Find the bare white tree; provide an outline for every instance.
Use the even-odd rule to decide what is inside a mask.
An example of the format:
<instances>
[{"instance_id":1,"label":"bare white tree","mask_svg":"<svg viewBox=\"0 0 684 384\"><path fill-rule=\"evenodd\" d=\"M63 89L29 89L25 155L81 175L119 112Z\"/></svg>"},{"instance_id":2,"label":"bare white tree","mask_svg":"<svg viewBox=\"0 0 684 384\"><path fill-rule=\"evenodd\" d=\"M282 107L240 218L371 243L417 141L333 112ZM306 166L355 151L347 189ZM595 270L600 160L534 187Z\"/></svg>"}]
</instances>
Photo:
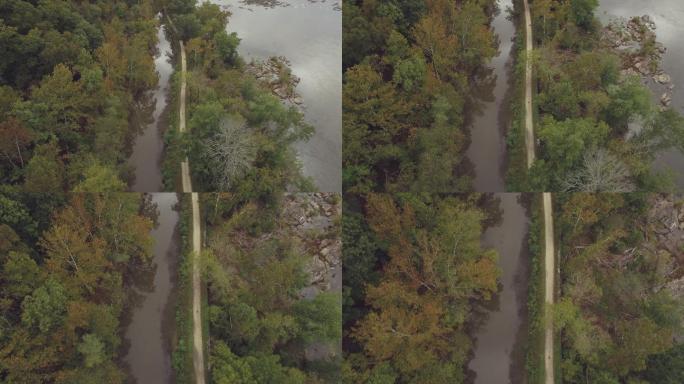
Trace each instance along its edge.
<instances>
[{"instance_id":1,"label":"bare white tree","mask_svg":"<svg viewBox=\"0 0 684 384\"><path fill-rule=\"evenodd\" d=\"M569 192L573 191L590 192L610 192L621 193L630 192L635 190L628 167L616 156L603 149L598 149L585 153L583 165L581 169L567 178L564 183L564 190Z\"/></svg>"},{"instance_id":2,"label":"bare white tree","mask_svg":"<svg viewBox=\"0 0 684 384\"><path fill-rule=\"evenodd\" d=\"M216 176L216 183L223 190L227 190L231 187L233 182L244 175L253 165L256 155L257 150L251 133L244 119L232 116L221 120L218 133L213 137L209 139L205 142L206 152L213 165L217 168L213 170Z\"/></svg>"}]
</instances>

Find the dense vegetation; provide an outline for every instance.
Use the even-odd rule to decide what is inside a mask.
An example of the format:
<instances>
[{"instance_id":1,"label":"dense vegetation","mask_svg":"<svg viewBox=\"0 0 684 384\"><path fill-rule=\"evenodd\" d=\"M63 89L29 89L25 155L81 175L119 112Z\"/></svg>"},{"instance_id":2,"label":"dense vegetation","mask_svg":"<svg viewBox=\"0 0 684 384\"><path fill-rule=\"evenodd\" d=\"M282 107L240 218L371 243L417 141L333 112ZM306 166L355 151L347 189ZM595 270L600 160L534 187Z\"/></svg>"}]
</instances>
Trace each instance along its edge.
<instances>
[{"instance_id":1,"label":"dense vegetation","mask_svg":"<svg viewBox=\"0 0 684 384\"><path fill-rule=\"evenodd\" d=\"M166 29L185 41L188 61L187 118L188 135L180 136L176 127L167 132L168 155L166 159L165 180L167 189L173 189L180 179L180 161L188 155L195 190L206 191L232 190L247 199L262 197L291 186L299 190L309 189L309 183L301 174L296 154L292 146L296 141L308 139L314 130L303 121L303 114L295 107L287 106L271 92L270 88L245 71L246 65L237 52L239 40L235 33L227 34L226 29L229 15L218 6L207 2L197 6L193 0L170 2L165 9L173 21L172 27ZM177 96L179 85L179 77L177 72L174 81Z\"/></svg>"},{"instance_id":2,"label":"dense vegetation","mask_svg":"<svg viewBox=\"0 0 684 384\"><path fill-rule=\"evenodd\" d=\"M339 291L329 290L320 292L312 298L304 298L302 292L309 283L308 266L312 259L311 246L324 239L339 239L339 226L334 226L321 233L313 233L301 238L301 233L294 234L291 223L280 215L280 209L266 212L254 201L236 206L230 194L202 194L203 215L208 221L208 250L203 256L205 277L208 289L209 336L211 340L211 349L209 358L211 383L288 383L292 384L337 383L339 379L339 353L327 357L309 358L308 348L313 344L337 350L341 339L341 295ZM331 196L332 204L339 204L339 198Z\"/></svg>"},{"instance_id":3,"label":"dense vegetation","mask_svg":"<svg viewBox=\"0 0 684 384\"><path fill-rule=\"evenodd\" d=\"M477 307L497 292L499 272L495 250L481 248L480 239L484 227L495 220L498 209L484 208L493 206L490 197L481 195L448 196L401 194L396 195L371 194L348 197L345 203L348 207L343 218L344 338L345 362L343 374L345 383L464 383L465 367L473 343L466 329Z\"/></svg>"},{"instance_id":4,"label":"dense vegetation","mask_svg":"<svg viewBox=\"0 0 684 384\"><path fill-rule=\"evenodd\" d=\"M681 383L684 378L684 366L681 362L684 309L681 285L682 274L681 231L670 222L681 217L681 202L672 200L671 196L632 194L578 194L559 195L558 219L561 232L560 269L561 273L560 298L554 306L555 325L561 333L562 353L560 371L563 383L649 383L668 384Z\"/></svg>"},{"instance_id":5,"label":"dense vegetation","mask_svg":"<svg viewBox=\"0 0 684 384\"><path fill-rule=\"evenodd\" d=\"M47 192L67 190L92 191L123 190L130 170L124 165L129 153L128 142L146 117L143 111L147 101L146 92L158 83L153 61L157 22L152 0L135 1L76 1L50 0L34 1L8 0L0 3L0 153L0 183L16 185L18 190L33 192Z\"/></svg>"},{"instance_id":6,"label":"dense vegetation","mask_svg":"<svg viewBox=\"0 0 684 384\"><path fill-rule=\"evenodd\" d=\"M121 347L120 320L123 311L135 295L133 288L141 275L152 270L150 263L152 241L149 235L152 225L150 205L137 194L73 194L63 198L50 194L34 194L1 192L0 200L0 381L7 383L124 383L126 377L117 364Z\"/></svg>"},{"instance_id":7,"label":"dense vegetation","mask_svg":"<svg viewBox=\"0 0 684 384\"><path fill-rule=\"evenodd\" d=\"M652 162L659 151L672 147L684 148L684 119L671 109L660 109L652 103L650 90L641 83L640 75L626 69L629 60L639 60L653 55L655 51L655 35L651 35L641 43L638 51L626 56L619 55L612 46L604 44L602 27L594 15L598 0L535 0L531 5L536 50L534 56L534 76L535 134L538 140L537 158L527 178L521 176L509 181L514 190L555 191L621 192L640 190L663 191L672 183L667 175L654 172ZM658 63L654 61L650 65L658 68Z\"/></svg>"},{"instance_id":8,"label":"dense vegetation","mask_svg":"<svg viewBox=\"0 0 684 384\"><path fill-rule=\"evenodd\" d=\"M488 25L497 2L489 0L459 0L375 1L348 1L343 4L343 64L345 72L343 90L343 186L346 192L363 193L374 191L427 191L446 192L470 189L470 179L463 160L467 139L464 124L465 110L474 108L471 92L480 77L486 77L483 64L496 54L496 38Z\"/></svg>"},{"instance_id":9,"label":"dense vegetation","mask_svg":"<svg viewBox=\"0 0 684 384\"><path fill-rule=\"evenodd\" d=\"M545 314L545 290L544 285L545 281L544 262L544 224L541 194L535 194L530 200L529 210L530 214L530 223L528 235L528 244L529 272L527 286L527 331L525 343L525 349L526 359L525 368L527 383L532 384L544 383L544 360Z\"/></svg>"}]
</instances>

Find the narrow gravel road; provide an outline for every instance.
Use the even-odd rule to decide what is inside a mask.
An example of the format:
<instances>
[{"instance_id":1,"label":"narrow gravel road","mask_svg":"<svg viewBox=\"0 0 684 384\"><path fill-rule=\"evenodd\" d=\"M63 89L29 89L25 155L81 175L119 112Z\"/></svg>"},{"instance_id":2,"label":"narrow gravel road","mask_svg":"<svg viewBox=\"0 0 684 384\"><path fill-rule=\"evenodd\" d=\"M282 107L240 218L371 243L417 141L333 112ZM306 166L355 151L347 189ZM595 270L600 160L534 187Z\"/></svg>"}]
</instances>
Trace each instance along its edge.
<instances>
[{"instance_id":1,"label":"narrow gravel road","mask_svg":"<svg viewBox=\"0 0 684 384\"><path fill-rule=\"evenodd\" d=\"M186 130L186 106L187 72L187 65L186 54L183 41L180 41L181 59L181 81L179 105L179 131L183 134ZM186 193L192 192L190 173L188 160L187 157L181 163L182 191Z\"/></svg>"},{"instance_id":2,"label":"narrow gravel road","mask_svg":"<svg viewBox=\"0 0 684 384\"><path fill-rule=\"evenodd\" d=\"M532 165L535 159L535 150L532 101L532 53L533 49L532 22L528 0L523 0L525 18L526 40L525 97L525 140L528 170ZM545 229L545 308L554 303L555 283L555 268L553 222L553 214L550 193L544 192L543 197L543 209ZM545 384L555 384L554 359L554 337L552 317L546 318L544 355L545 377Z\"/></svg>"},{"instance_id":3,"label":"narrow gravel road","mask_svg":"<svg viewBox=\"0 0 684 384\"><path fill-rule=\"evenodd\" d=\"M545 229L545 302L547 306L554 303L555 281L555 257L554 236L552 206L551 197L551 193L543 193L544 223ZM552 317L549 316L546 323L545 336L545 384L555 384L554 365L554 338Z\"/></svg>"},{"instance_id":4,"label":"narrow gravel road","mask_svg":"<svg viewBox=\"0 0 684 384\"><path fill-rule=\"evenodd\" d=\"M192 205L192 222L193 226L192 247L193 251L192 280L193 344L193 363L196 381L197 384L205 384L205 371L201 309L201 283L200 268L201 246L201 232L198 196L197 192L192 192L192 187L188 159L187 158L181 163L182 185L182 189L184 193L191 193ZM187 78L187 65L186 54L183 42L180 42L181 58L181 84L179 104L179 129L182 134L186 131L186 100Z\"/></svg>"},{"instance_id":5,"label":"narrow gravel road","mask_svg":"<svg viewBox=\"0 0 684 384\"><path fill-rule=\"evenodd\" d=\"M201 247L200 246L200 219L199 210L198 195L195 191L192 195L193 236L193 269L192 274L193 296L192 302L193 320L193 358L195 375L197 384L205 384L205 372L202 325L201 310L201 291L200 264Z\"/></svg>"},{"instance_id":6,"label":"narrow gravel road","mask_svg":"<svg viewBox=\"0 0 684 384\"><path fill-rule=\"evenodd\" d=\"M526 33L526 51L525 86L525 139L527 158L527 164L528 168L531 167L535 159L535 149L533 123L532 102L532 64L531 59L533 47L532 30L532 25L528 2L527 0L523 0L524 6Z\"/></svg>"}]
</instances>

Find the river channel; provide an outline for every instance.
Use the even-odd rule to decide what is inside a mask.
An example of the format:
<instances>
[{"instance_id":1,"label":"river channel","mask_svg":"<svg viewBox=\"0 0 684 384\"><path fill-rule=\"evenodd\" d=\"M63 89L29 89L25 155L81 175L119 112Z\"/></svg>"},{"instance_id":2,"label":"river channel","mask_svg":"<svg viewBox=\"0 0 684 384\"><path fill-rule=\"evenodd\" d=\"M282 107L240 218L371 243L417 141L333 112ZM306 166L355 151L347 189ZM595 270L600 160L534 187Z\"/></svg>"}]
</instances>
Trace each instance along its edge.
<instances>
[{"instance_id":1,"label":"river channel","mask_svg":"<svg viewBox=\"0 0 684 384\"><path fill-rule=\"evenodd\" d=\"M479 99L480 108L473 112L472 121L470 125L470 135L471 141L466 154L474 169L473 187L476 192L500 192L505 191L504 172L506 153L506 144L505 137L510 116L507 97L507 92L510 87L509 81L512 62L512 56L513 38L516 32L514 23L507 19L508 15L507 7L512 7L512 0L498 0L499 11L495 16L491 24L499 40L499 54L492 59L488 66L492 72L487 76L489 81L493 81L493 88L486 86L488 95L476 95Z\"/></svg>"},{"instance_id":2,"label":"river channel","mask_svg":"<svg viewBox=\"0 0 684 384\"><path fill-rule=\"evenodd\" d=\"M680 0L600 0L597 15L604 24L612 18L619 17L629 18L633 16L649 15L656 25L655 33L659 42L663 43L667 50L663 57L662 67L665 73L669 74L675 87L672 96L672 108L684 114L684 57L684 46L681 39L684 34L684 1ZM676 183L679 189L684 188L684 154L678 150L672 149L659 154L655 163L657 169L670 171L674 174ZM654 95L654 99L658 100L663 92L662 87L656 87L659 91ZM649 85L654 88L653 81L649 81Z\"/></svg>"},{"instance_id":3,"label":"river channel","mask_svg":"<svg viewBox=\"0 0 684 384\"><path fill-rule=\"evenodd\" d=\"M177 229L180 214L174 209L179 199L175 193L154 193L152 197L152 203L157 204L158 213L158 224L152 231L151 235L154 240L153 266L151 272L152 281L148 288L138 292L137 305L131 309L131 318L125 330L125 341L129 346L124 360L129 369L130 378L138 384L167 384L172 382L173 372L171 364L171 331L174 320L174 310L171 298L175 283L176 270L179 252Z\"/></svg>"},{"instance_id":4,"label":"river channel","mask_svg":"<svg viewBox=\"0 0 684 384\"><path fill-rule=\"evenodd\" d=\"M231 13L227 31L236 32L240 40L239 52L246 61L253 59L266 59L272 56L285 56L291 63L292 72L301 79L296 89L303 99L305 120L315 127L315 133L309 141L297 144L297 148L305 176L312 177L317 191L328 192L341 192L342 111L341 100L342 76L342 52L341 29L342 17L339 4L333 2L302 0L211 0Z\"/></svg>"},{"instance_id":5,"label":"river channel","mask_svg":"<svg viewBox=\"0 0 684 384\"><path fill-rule=\"evenodd\" d=\"M154 108L152 115L152 121L144 127L141 133L134 139L132 155L129 160L129 164L134 167L134 177L130 189L136 192L157 192L162 191L162 180L161 163L164 146L160 124L162 115L167 105L167 95L170 77L173 72L173 67L170 60L172 49L166 37L162 27L158 27L158 34L157 53L154 60L156 71L159 77L159 84L152 92Z\"/></svg>"},{"instance_id":6,"label":"river channel","mask_svg":"<svg viewBox=\"0 0 684 384\"><path fill-rule=\"evenodd\" d=\"M527 331L526 316L528 272L529 259L527 251L527 238L529 223L526 211L520 200L521 195L513 193L495 194L500 200L500 208L502 212L502 218L498 226L488 228L482 236L482 246L496 249L499 255L499 266L502 272L499 293L486 305L484 320L474 334L475 340L474 356L469 365L469 369L474 375L474 384L507 383L520 384L525 383L524 365L525 366L523 346Z\"/></svg>"}]
</instances>

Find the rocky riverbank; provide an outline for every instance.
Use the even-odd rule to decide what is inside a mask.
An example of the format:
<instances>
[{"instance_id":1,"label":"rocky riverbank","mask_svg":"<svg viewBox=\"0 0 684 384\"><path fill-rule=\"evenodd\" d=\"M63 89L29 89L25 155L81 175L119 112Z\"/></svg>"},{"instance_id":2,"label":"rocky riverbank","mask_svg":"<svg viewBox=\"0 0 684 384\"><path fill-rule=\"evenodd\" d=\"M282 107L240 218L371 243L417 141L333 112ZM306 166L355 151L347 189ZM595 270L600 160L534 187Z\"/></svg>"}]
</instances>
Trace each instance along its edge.
<instances>
[{"instance_id":1,"label":"rocky riverbank","mask_svg":"<svg viewBox=\"0 0 684 384\"><path fill-rule=\"evenodd\" d=\"M664 288L670 290L674 296L684 298L684 202L673 196L667 196L655 195L652 199L647 218L647 226L644 230L644 240L641 252L630 251L635 254L642 253L661 258L661 266L657 273L665 278Z\"/></svg>"},{"instance_id":2,"label":"rocky riverbank","mask_svg":"<svg viewBox=\"0 0 684 384\"><path fill-rule=\"evenodd\" d=\"M290 62L282 55L277 57L271 57L264 61L254 60L247 65L246 71L251 74L258 80L269 88L275 96L284 101L286 101L298 106L303 104L302 98L295 90L301 79L292 73L290 66Z\"/></svg>"},{"instance_id":3,"label":"rocky riverbank","mask_svg":"<svg viewBox=\"0 0 684 384\"><path fill-rule=\"evenodd\" d=\"M287 195L283 204L281 220L286 223L287 230L290 236L297 238L304 249L304 254L312 256L306 268L309 275L309 284L300 292L301 298L312 299L321 292L335 292L341 294L342 277L341 260L341 200L339 195L331 193L301 193ZM308 361L314 361L324 359L331 359L340 354L341 345L332 345L322 342L315 342L308 345L305 350L305 356Z\"/></svg>"},{"instance_id":4,"label":"rocky riverbank","mask_svg":"<svg viewBox=\"0 0 684 384\"><path fill-rule=\"evenodd\" d=\"M341 207L339 195L330 193L288 194L283 205L282 218L289 228L290 234L298 239L305 249L307 255L313 255L307 269L310 276L309 284L301 294L306 297L313 297L319 292L339 289L341 285L341 244L340 223Z\"/></svg>"},{"instance_id":5,"label":"rocky riverbank","mask_svg":"<svg viewBox=\"0 0 684 384\"><path fill-rule=\"evenodd\" d=\"M663 110L671 105L674 86L670 75L664 72L661 66L662 58L666 51L666 47L656 39L656 26L649 15L633 17L629 19L620 18L612 20L603 28L602 43L605 47L612 50L621 58L623 67L621 74L625 76L640 76L645 84L652 84L658 92L662 92L659 98Z\"/></svg>"}]
</instances>

